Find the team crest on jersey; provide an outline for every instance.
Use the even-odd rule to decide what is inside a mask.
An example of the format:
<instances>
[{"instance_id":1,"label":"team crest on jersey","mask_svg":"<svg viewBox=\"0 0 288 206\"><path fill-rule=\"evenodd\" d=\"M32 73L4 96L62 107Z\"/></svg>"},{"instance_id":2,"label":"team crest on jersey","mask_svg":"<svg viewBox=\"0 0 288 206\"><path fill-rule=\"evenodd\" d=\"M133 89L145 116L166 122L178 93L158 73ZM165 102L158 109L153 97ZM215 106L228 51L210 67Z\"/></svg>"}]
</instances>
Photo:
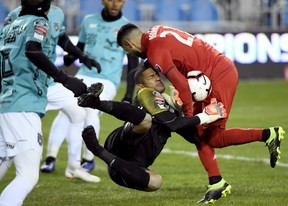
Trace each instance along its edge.
<instances>
[{"instance_id":1,"label":"team crest on jersey","mask_svg":"<svg viewBox=\"0 0 288 206\"><path fill-rule=\"evenodd\" d=\"M39 39L37 40L43 41L44 37L48 34L49 26L47 22L42 20L38 20L34 22L34 38Z\"/></svg>"},{"instance_id":2,"label":"team crest on jersey","mask_svg":"<svg viewBox=\"0 0 288 206\"><path fill-rule=\"evenodd\" d=\"M59 29L59 23L58 22L54 22L54 29L57 33Z\"/></svg>"},{"instance_id":3,"label":"team crest on jersey","mask_svg":"<svg viewBox=\"0 0 288 206\"><path fill-rule=\"evenodd\" d=\"M165 100L163 96L158 92L157 91L153 91L153 95L155 96L154 99L156 103L159 107L159 108L164 109L165 109Z\"/></svg>"}]
</instances>

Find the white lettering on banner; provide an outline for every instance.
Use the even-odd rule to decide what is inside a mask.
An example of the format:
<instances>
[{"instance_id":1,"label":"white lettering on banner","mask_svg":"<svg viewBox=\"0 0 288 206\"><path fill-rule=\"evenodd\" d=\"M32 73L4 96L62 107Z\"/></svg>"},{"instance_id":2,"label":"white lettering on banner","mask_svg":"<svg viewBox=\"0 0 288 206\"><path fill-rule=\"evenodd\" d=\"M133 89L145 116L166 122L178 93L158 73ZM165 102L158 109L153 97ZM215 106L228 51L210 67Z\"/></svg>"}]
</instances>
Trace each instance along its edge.
<instances>
[{"instance_id":1,"label":"white lettering on banner","mask_svg":"<svg viewBox=\"0 0 288 206\"><path fill-rule=\"evenodd\" d=\"M254 34L252 33L245 32L234 34L230 33L220 34L216 33L202 34L195 34L198 38L202 39L211 45L219 51L223 53L233 61L242 64L250 64L255 63L264 64L270 61L276 63L288 63L288 33L272 33L270 35L263 33L258 33ZM63 58L64 52L58 45L56 49L57 57L55 62L57 66L63 66ZM71 41L76 45L78 41L78 36L70 36ZM122 64L127 65L127 58L125 57ZM79 60L74 63L78 66L80 66Z\"/></svg>"},{"instance_id":2,"label":"white lettering on banner","mask_svg":"<svg viewBox=\"0 0 288 206\"><path fill-rule=\"evenodd\" d=\"M262 64L266 63L270 60L275 63L288 63L288 33L278 34L280 33L272 33L270 38L264 33L253 34L251 33L242 33L234 34L230 33L224 34L216 34L212 33L210 34L196 34L195 36L199 37L214 47L219 51L223 53L232 60L238 63L243 64L259 63Z\"/></svg>"}]
</instances>

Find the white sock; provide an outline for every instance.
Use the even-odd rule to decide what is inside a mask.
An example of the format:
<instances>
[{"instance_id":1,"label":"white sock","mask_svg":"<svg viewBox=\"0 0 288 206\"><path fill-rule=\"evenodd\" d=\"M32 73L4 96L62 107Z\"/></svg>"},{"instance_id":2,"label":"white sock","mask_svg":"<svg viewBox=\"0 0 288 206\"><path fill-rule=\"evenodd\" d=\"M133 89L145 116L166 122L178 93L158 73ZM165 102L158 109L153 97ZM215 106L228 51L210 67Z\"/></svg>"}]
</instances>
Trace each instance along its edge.
<instances>
[{"instance_id":1,"label":"white sock","mask_svg":"<svg viewBox=\"0 0 288 206\"><path fill-rule=\"evenodd\" d=\"M59 112L57 116L55 118L52 124L49 135L48 140L48 144L47 153L46 157L51 156L55 158L56 158L60 147L64 140L67 135L68 130L70 123L68 118L64 113L60 112Z\"/></svg>"},{"instance_id":2,"label":"white sock","mask_svg":"<svg viewBox=\"0 0 288 206\"><path fill-rule=\"evenodd\" d=\"M87 115L85 124L86 126L91 125L94 127L96 134L97 138L99 138L100 129L100 125L99 110L93 110L91 109L87 112L86 113ZM94 154L88 150L84 142L83 151L83 158L89 161L92 161L94 158ZM91 110L93 111L90 111Z\"/></svg>"},{"instance_id":3,"label":"white sock","mask_svg":"<svg viewBox=\"0 0 288 206\"><path fill-rule=\"evenodd\" d=\"M80 165L81 156L82 144L82 137L81 137L83 129L84 123L79 123L81 124L70 124L69 131L67 136L68 150L68 163L73 165L78 164Z\"/></svg>"}]
</instances>

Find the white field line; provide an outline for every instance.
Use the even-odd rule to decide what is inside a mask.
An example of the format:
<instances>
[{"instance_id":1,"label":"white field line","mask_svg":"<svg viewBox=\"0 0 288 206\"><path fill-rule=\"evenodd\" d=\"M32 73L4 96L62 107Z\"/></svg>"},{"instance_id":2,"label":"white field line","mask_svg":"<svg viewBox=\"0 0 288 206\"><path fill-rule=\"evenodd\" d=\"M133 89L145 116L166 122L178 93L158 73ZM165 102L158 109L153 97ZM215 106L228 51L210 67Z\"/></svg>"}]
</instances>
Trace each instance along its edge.
<instances>
[{"instance_id":1,"label":"white field line","mask_svg":"<svg viewBox=\"0 0 288 206\"><path fill-rule=\"evenodd\" d=\"M227 154L224 155L218 154L215 156L218 158L229 160L235 160L251 162L259 162L270 165L270 159L266 158L254 158L239 156L235 156ZM165 148L162 151L162 153L167 154L173 154L184 155L193 157L197 157L198 159L198 154L197 152L193 152L177 150L173 150ZM282 163L278 161L277 163L277 167L288 167L288 164L286 163Z\"/></svg>"}]
</instances>

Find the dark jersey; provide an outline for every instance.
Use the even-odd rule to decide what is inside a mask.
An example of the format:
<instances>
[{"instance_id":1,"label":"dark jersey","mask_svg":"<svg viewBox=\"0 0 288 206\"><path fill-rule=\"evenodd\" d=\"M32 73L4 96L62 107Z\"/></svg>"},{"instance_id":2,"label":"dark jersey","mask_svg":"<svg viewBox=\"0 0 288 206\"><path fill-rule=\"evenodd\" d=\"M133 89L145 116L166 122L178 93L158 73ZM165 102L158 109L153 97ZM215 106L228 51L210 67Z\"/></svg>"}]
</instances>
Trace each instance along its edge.
<instances>
[{"instance_id":1,"label":"dark jersey","mask_svg":"<svg viewBox=\"0 0 288 206\"><path fill-rule=\"evenodd\" d=\"M153 123L151 129L145 134L138 134L133 132L132 128L130 123L125 123L125 125L117 128L109 135L105 142L105 149L117 156L125 160L134 162L136 164L144 168L148 168L151 164L152 165L157 156L159 155L167 141L167 139L171 136L171 132L164 126L157 123Z\"/></svg>"},{"instance_id":2,"label":"dark jersey","mask_svg":"<svg viewBox=\"0 0 288 206\"><path fill-rule=\"evenodd\" d=\"M105 144L105 149L117 156L128 161L131 161L142 167L147 168L151 165L160 153L170 136L172 131L178 132L182 136L189 142L194 143L194 141L198 136L197 132L194 126L199 123L198 117L182 117L178 111L168 104L163 95L151 89L145 88L138 93L137 104L142 107L149 113L153 115L152 125L149 131L144 134L139 134L132 132L132 123L126 123L122 126L114 130L107 138Z\"/></svg>"}]
</instances>

